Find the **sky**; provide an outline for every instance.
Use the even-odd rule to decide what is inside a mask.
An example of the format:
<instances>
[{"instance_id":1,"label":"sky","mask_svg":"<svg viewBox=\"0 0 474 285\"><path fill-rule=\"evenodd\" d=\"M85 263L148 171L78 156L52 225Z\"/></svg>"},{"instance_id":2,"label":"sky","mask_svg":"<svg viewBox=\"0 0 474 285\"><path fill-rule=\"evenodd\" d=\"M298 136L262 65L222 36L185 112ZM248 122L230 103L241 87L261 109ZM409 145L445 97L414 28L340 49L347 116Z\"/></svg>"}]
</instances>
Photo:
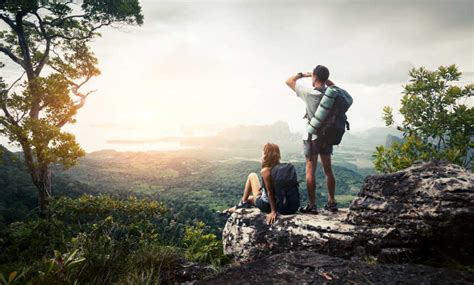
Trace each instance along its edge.
<instances>
[{"instance_id":1,"label":"sky","mask_svg":"<svg viewBox=\"0 0 474 285\"><path fill-rule=\"evenodd\" d=\"M455 64L466 74L461 84L474 82L474 1L278 1L274 0L236 1L149 1L140 1L145 18L142 27L114 26L102 30L102 36L90 44L98 59L102 74L87 84L85 90L97 90L79 112L76 124L65 129L75 134L80 144L88 151L110 148L106 140L151 140L166 136L205 135L229 126L270 124L279 121L288 122L292 131L303 132L305 124L302 118L305 111L304 103L285 85L286 78L299 72L311 71L318 63L328 67L333 81L352 95L354 102L348 114L352 129L356 131L384 125L381 116L383 106L388 105L398 108L403 84L407 83L409 68L424 66L432 70L441 65ZM10 64L2 71L4 78L15 78L17 71ZM310 79L301 79L301 83L310 86Z\"/></svg>"}]
</instances>

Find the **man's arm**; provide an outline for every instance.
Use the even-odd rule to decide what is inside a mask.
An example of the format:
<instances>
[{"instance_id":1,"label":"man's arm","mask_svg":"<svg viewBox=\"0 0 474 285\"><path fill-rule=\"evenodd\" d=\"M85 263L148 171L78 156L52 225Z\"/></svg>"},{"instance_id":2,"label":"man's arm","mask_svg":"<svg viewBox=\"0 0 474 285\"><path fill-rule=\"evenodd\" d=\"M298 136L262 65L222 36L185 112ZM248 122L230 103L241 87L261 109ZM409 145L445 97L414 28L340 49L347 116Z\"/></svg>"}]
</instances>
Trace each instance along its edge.
<instances>
[{"instance_id":1,"label":"man's arm","mask_svg":"<svg viewBox=\"0 0 474 285\"><path fill-rule=\"evenodd\" d=\"M306 72L308 73L299 73L295 75L292 76L286 80L286 84L294 91L296 91L296 84L297 80L298 80L305 77L312 77L312 73L310 72Z\"/></svg>"}]
</instances>

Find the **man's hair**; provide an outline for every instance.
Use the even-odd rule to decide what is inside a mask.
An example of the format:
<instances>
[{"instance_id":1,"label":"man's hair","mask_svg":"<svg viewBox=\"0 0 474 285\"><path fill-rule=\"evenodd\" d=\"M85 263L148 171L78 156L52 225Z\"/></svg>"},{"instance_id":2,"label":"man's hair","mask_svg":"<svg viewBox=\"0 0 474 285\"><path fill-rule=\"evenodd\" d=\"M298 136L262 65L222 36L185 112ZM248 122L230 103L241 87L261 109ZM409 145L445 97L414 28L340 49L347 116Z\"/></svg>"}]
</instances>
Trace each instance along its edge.
<instances>
[{"instance_id":1,"label":"man's hair","mask_svg":"<svg viewBox=\"0 0 474 285\"><path fill-rule=\"evenodd\" d=\"M313 75L315 75L318 81L322 83L325 83L328 79L330 74L328 68L322 65L318 65L314 68L313 73Z\"/></svg>"}]
</instances>

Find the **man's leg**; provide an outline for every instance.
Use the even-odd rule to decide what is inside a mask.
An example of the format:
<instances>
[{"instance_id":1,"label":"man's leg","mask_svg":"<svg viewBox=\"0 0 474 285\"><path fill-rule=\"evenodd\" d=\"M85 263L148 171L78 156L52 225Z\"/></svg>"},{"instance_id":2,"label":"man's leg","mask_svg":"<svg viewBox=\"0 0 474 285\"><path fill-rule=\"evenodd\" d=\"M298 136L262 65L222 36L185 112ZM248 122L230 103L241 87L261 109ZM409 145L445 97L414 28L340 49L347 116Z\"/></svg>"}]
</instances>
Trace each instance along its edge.
<instances>
[{"instance_id":1,"label":"man's leg","mask_svg":"<svg viewBox=\"0 0 474 285\"><path fill-rule=\"evenodd\" d=\"M315 178L316 172L318 155L311 155L310 157L306 157L306 180L308 196L308 200L309 200L308 204L311 208L315 205L316 201L316 182Z\"/></svg>"},{"instance_id":2,"label":"man's leg","mask_svg":"<svg viewBox=\"0 0 474 285\"><path fill-rule=\"evenodd\" d=\"M321 160L321 161L326 178L327 187L328 191L328 200L329 204L331 204L335 203L335 196L334 198L335 192L335 188L336 184L334 175L332 170L331 159L331 154L320 154Z\"/></svg>"}]
</instances>

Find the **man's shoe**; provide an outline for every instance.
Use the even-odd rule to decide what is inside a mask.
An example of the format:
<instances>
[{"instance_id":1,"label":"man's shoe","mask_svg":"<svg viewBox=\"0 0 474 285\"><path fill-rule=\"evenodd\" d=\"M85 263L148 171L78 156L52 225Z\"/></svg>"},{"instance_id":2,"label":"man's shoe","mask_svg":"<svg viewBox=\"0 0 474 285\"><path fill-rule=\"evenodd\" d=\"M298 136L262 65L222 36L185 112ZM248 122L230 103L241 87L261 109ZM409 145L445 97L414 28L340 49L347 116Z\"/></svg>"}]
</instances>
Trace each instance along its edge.
<instances>
[{"instance_id":1,"label":"man's shoe","mask_svg":"<svg viewBox=\"0 0 474 285\"><path fill-rule=\"evenodd\" d=\"M332 212L336 212L338 211L337 204L338 203L333 202L335 203L329 203L328 201L324 207L325 210Z\"/></svg>"},{"instance_id":2,"label":"man's shoe","mask_svg":"<svg viewBox=\"0 0 474 285\"><path fill-rule=\"evenodd\" d=\"M303 213L312 214L318 214L317 208L314 204L314 206L305 205L307 206L301 207L299 208L299 212Z\"/></svg>"}]
</instances>

